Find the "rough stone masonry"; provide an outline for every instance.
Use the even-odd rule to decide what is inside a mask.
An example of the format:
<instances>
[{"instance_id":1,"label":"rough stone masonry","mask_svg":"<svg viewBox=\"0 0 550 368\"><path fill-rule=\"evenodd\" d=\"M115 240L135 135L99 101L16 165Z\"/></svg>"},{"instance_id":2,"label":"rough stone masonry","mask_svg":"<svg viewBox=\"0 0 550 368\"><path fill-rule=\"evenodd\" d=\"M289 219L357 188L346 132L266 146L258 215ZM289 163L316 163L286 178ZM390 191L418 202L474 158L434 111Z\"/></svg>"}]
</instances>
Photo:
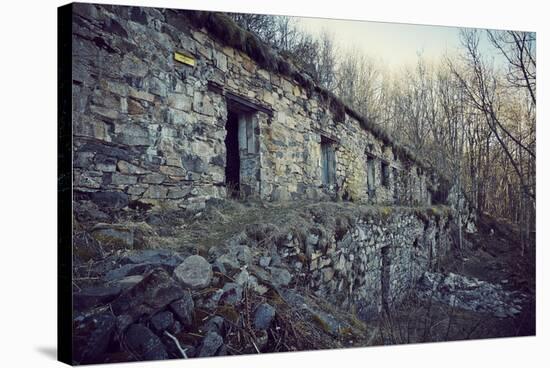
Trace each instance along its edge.
<instances>
[{"instance_id":1,"label":"rough stone masonry","mask_svg":"<svg viewBox=\"0 0 550 368\"><path fill-rule=\"evenodd\" d=\"M208 198L253 197L271 201L301 199L323 200L336 197L371 203L422 205L438 202L441 178L407 150L342 103L331 93L314 84L310 78L260 42L255 36L239 28L224 14L179 10L84 4L73 4L73 159L75 200L91 200L100 206L123 207L129 203L141 203L195 209L200 209ZM176 61L176 55L185 57L187 62Z\"/></svg>"},{"instance_id":2,"label":"rough stone masonry","mask_svg":"<svg viewBox=\"0 0 550 368\"><path fill-rule=\"evenodd\" d=\"M79 291L74 297L77 313L111 301L112 311L95 320L111 339L115 327L136 338L127 341L143 360L167 358L165 332L180 333L180 324L190 331L208 332L201 342L188 347L195 356L221 355L228 336L207 326L198 330L193 311L195 305L214 315L219 306L242 305L245 294L263 295L275 289L290 305L310 311L336 337L342 326L303 298L310 292L340 308L354 308L366 321L401 300L427 271L434 272L453 245L454 211L445 205L457 191L420 159L332 94L221 13L87 4L72 5L73 182L75 226L86 241L75 240L75 260L86 262L96 254L79 243L99 244L103 259L87 271L97 283L97 288ZM198 239L184 245L180 232L189 213L196 220L224 198L253 198L246 210L264 210L266 215L278 211L278 219L259 217L246 224L230 223L231 233L198 256ZM264 303L257 310L252 321L257 331L265 330L282 311ZM116 213L121 209L151 207L155 209L136 222L125 222ZM77 355L79 363L104 361L102 355L85 350L94 344L85 342ZM89 342L88 329L76 329L77 337ZM87 326L89 318L78 315L76 326ZM170 213L175 222L170 224L158 214ZM151 249L174 243L174 249Z\"/></svg>"},{"instance_id":3,"label":"rough stone masonry","mask_svg":"<svg viewBox=\"0 0 550 368\"><path fill-rule=\"evenodd\" d=\"M434 213L419 217L414 209L447 202L448 190L446 181L409 151L327 91L315 84L309 77L222 14L180 10L84 4L74 4L72 24L73 60L73 188L77 218L96 221L90 232L104 247L133 249L145 237L137 226L110 223L113 217L104 214L120 208L145 206L202 211L210 199L255 198L271 201L347 199L380 207L371 219L353 219L353 225L341 234L318 228L303 239L290 237L279 249L294 277L306 271L308 287L338 304L359 305L368 314L400 299L415 283L424 271L433 269L439 258L450 249L452 240L449 211L445 206L440 220ZM181 278L186 269L178 268L175 278ZM259 260L269 266L270 260Z\"/></svg>"}]
</instances>

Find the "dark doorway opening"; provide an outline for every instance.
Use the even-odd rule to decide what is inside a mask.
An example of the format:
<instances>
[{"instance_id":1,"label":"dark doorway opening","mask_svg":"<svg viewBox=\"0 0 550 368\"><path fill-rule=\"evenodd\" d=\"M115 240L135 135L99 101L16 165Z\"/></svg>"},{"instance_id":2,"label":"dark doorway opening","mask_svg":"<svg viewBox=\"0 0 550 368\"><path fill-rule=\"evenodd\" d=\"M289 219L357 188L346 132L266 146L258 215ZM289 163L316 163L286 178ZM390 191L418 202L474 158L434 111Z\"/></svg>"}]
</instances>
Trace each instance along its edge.
<instances>
[{"instance_id":1,"label":"dark doorway opening","mask_svg":"<svg viewBox=\"0 0 550 368\"><path fill-rule=\"evenodd\" d=\"M228 111L228 115L226 125L226 139L225 137L226 153L225 180L228 196L235 198L239 196L240 188L240 165L239 142L238 138L239 136L239 115L232 111Z\"/></svg>"}]
</instances>

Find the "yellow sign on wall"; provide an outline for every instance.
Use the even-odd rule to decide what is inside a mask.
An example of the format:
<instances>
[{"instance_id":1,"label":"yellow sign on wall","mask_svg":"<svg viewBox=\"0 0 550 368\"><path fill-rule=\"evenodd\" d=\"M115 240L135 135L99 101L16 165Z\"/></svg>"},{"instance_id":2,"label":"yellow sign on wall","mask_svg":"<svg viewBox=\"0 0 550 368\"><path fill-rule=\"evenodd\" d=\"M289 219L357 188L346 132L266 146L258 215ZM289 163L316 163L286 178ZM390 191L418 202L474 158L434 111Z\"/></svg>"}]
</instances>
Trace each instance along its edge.
<instances>
[{"instance_id":1,"label":"yellow sign on wall","mask_svg":"<svg viewBox=\"0 0 550 368\"><path fill-rule=\"evenodd\" d=\"M195 66L195 60L193 57L180 52L175 52L174 55L174 59L177 61L187 65L194 66Z\"/></svg>"}]
</instances>

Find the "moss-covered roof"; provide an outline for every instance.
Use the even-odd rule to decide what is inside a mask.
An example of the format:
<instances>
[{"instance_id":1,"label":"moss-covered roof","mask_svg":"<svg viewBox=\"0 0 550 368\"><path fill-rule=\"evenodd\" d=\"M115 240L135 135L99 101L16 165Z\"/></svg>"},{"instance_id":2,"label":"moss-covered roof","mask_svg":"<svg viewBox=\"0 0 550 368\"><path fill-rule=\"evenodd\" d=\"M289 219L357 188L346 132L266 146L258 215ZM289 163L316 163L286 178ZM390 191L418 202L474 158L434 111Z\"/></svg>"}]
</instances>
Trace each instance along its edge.
<instances>
[{"instance_id":1,"label":"moss-covered roof","mask_svg":"<svg viewBox=\"0 0 550 368\"><path fill-rule=\"evenodd\" d=\"M266 70L284 75L292 79L305 89L308 94L317 93L326 101L338 121L343 121L346 114L360 122L361 126L386 144L390 145L398 156L407 158L425 170L433 172L434 168L404 145L393 138L389 132L370 121L344 102L332 92L320 86L307 74L295 67L293 63L283 57L271 47L263 42L254 34L242 28L229 17L222 13L216 12L189 10L175 10L177 15L186 17L193 26L206 29L210 35L225 45L244 52L260 66Z\"/></svg>"}]
</instances>

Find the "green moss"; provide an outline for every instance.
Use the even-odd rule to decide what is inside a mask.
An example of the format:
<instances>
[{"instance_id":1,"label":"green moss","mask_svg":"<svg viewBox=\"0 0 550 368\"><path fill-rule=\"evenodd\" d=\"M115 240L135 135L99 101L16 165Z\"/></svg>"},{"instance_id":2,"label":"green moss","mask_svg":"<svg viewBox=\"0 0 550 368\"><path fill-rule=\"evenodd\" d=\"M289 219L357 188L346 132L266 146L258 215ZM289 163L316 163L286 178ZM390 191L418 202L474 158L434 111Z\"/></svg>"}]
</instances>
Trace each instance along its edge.
<instances>
[{"instance_id":1,"label":"green moss","mask_svg":"<svg viewBox=\"0 0 550 368\"><path fill-rule=\"evenodd\" d=\"M384 220L387 220L391 215L393 211L394 210L390 207L386 206L380 209L381 216L382 216Z\"/></svg>"}]
</instances>

